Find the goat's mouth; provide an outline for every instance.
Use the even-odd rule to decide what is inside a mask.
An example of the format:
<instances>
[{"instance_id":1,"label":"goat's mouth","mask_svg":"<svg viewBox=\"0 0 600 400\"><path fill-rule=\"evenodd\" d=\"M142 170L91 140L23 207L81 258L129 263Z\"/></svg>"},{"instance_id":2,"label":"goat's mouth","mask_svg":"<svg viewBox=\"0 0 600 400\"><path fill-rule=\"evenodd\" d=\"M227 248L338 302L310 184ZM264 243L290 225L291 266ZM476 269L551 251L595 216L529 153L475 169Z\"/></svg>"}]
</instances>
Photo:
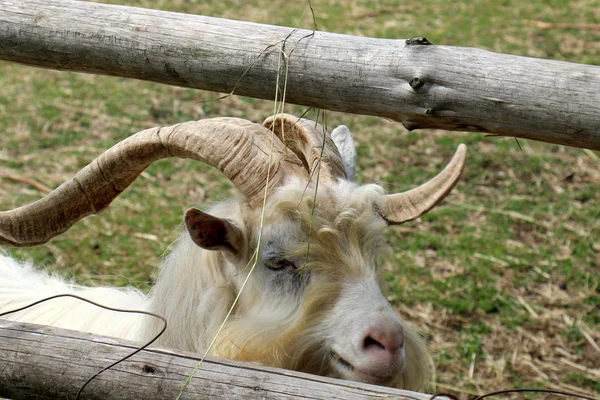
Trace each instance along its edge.
<instances>
[{"instance_id":1,"label":"goat's mouth","mask_svg":"<svg viewBox=\"0 0 600 400\"><path fill-rule=\"evenodd\" d=\"M331 355L334 363L335 363L342 378L354 380L384 386L391 386L395 380L395 374L383 372L373 373L369 371L364 371L357 368L345 359L340 356L337 352L333 351Z\"/></svg>"}]
</instances>

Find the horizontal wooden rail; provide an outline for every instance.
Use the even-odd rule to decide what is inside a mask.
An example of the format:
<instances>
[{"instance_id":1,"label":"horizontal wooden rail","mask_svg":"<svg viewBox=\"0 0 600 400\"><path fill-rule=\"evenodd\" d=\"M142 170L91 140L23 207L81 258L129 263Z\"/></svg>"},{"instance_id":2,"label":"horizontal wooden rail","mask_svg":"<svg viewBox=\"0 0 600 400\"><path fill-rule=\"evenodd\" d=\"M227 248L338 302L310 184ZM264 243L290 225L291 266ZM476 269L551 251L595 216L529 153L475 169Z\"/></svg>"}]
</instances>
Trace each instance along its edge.
<instances>
[{"instance_id":1,"label":"horizontal wooden rail","mask_svg":"<svg viewBox=\"0 0 600 400\"><path fill-rule=\"evenodd\" d=\"M0 398L5 397L9 399L74 399L82 385L91 377L100 370L134 351L141 344L40 325L20 323L0 319ZM272 399L407 400L427 400L431 395L329 378L224 359L208 357L195 374L180 399ZM175 399L200 359L201 355L152 346L99 375L83 389L81 399Z\"/></svg>"},{"instance_id":2,"label":"horizontal wooden rail","mask_svg":"<svg viewBox=\"0 0 600 400\"><path fill-rule=\"evenodd\" d=\"M42 67L134 78L174 85L274 100L280 57L285 52L288 61L287 102L352 113L380 116L402 122L407 129L438 128L449 130L478 131L600 150L600 67L494 53L478 49L431 45L424 39L394 40L368 38L145 9L72 0L0 0L0 59Z\"/></svg>"}]
</instances>

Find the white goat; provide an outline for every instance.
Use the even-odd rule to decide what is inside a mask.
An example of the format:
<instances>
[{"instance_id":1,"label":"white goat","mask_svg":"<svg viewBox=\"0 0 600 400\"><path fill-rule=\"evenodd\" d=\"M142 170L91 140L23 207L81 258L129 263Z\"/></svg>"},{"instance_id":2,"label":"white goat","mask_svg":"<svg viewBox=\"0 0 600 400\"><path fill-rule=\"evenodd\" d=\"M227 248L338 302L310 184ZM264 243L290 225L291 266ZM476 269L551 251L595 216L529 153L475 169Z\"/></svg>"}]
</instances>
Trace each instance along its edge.
<instances>
[{"instance_id":1,"label":"white goat","mask_svg":"<svg viewBox=\"0 0 600 400\"><path fill-rule=\"evenodd\" d=\"M341 126L334 135L344 152L342 158L327 132L317 123L283 114L267 119L263 126L232 118L205 120L139 132L113 147L44 199L25 207L0 213L0 243L19 246L43 243L85 216L102 210L154 160L173 156L197 159L219 168L240 190L244 196L217 204L207 213L191 208L184 217L187 229L163 263L156 283L148 296L132 288L89 288L69 283L5 256L0 257L0 311L20 307L44 297L71 292L111 307L152 311L165 317L169 326L158 343L178 349L199 352L206 350L247 277L248 281L211 354L329 376L418 390L429 383L431 368L423 341L408 324L400 320L384 297L378 278L378 269L387 246L382 232L386 226L417 218L445 197L456 183L464 164L466 150L463 144L445 170L426 184L405 193L386 195L378 185L357 186L353 181L355 153L349 130ZM61 298L14 314L6 318L135 340L146 340L157 333L161 325L152 318L112 313L72 299Z\"/></svg>"}]
</instances>

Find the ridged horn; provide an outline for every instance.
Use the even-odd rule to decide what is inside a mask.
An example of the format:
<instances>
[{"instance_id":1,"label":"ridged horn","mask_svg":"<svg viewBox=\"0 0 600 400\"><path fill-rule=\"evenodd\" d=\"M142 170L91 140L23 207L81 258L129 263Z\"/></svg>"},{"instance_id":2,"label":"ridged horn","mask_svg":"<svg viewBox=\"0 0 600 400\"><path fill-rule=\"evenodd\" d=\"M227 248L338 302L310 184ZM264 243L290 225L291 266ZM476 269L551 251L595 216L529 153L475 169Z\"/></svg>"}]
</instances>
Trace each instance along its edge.
<instances>
[{"instance_id":1,"label":"ridged horn","mask_svg":"<svg viewBox=\"0 0 600 400\"><path fill-rule=\"evenodd\" d=\"M424 184L411 190L402 193L387 195L386 200L385 210L381 210L382 215L390 224L398 224L415 219L430 210L447 196L456 184L462 173L466 161L467 149L464 144L460 144L451 160L445 168L436 176Z\"/></svg>"},{"instance_id":2,"label":"ridged horn","mask_svg":"<svg viewBox=\"0 0 600 400\"><path fill-rule=\"evenodd\" d=\"M285 156L287 162L282 162L286 148L276 139L273 144L274 154L270 160L269 153L271 146L269 136L273 134L260 125L236 118L216 118L189 122L167 127L153 128L134 134L106 151L70 179L45 197L31 204L8 211L0 212L0 245L31 246L44 243L53 237L69 229L74 223L88 215L101 212L138 177L140 173L155 161L170 157L174 157L198 160L219 169L251 201L261 197L266 184L267 172L270 167L269 189L278 186L289 171L296 173L301 162L294 157Z\"/></svg>"},{"instance_id":3,"label":"ridged horn","mask_svg":"<svg viewBox=\"0 0 600 400\"><path fill-rule=\"evenodd\" d=\"M311 176L321 161L320 179L330 181L339 178L346 179L346 173L341 158L340 154L330 135L322 125L314 121L296 117L289 114L282 113L268 118L263 122L263 126L274 132L285 145L300 159L304 166Z\"/></svg>"}]
</instances>

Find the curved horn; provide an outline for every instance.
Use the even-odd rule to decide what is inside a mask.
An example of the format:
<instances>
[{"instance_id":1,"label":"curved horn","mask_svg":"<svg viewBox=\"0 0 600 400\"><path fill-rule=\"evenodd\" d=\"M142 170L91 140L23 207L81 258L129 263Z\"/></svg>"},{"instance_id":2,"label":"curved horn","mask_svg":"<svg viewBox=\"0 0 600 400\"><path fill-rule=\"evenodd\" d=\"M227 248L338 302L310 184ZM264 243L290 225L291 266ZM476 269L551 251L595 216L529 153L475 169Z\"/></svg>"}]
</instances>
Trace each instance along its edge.
<instances>
[{"instance_id":1,"label":"curved horn","mask_svg":"<svg viewBox=\"0 0 600 400\"><path fill-rule=\"evenodd\" d=\"M465 144L460 144L451 160L442 172L421 186L405 192L397 194L387 195L386 200L385 210L382 210L382 215L390 224L398 224L415 219L430 210L448 195L459 179L465 165L467 150Z\"/></svg>"},{"instance_id":2,"label":"curved horn","mask_svg":"<svg viewBox=\"0 0 600 400\"><path fill-rule=\"evenodd\" d=\"M69 229L74 223L88 215L99 213L133 182L142 171L155 161L170 157L194 159L215 167L222 171L239 190L251 201L262 195L266 182L268 169L270 168L269 188L277 187L291 168L297 173L300 162L287 156L285 160L296 164L283 163L285 148L281 142L275 141L272 162L269 167L269 151L272 145L267 142L270 132L260 125L236 118L217 118L205 120L188 122L168 127L153 128L134 134L106 151L68 181L43 198L31 204L13 210L0 212L0 245L31 246L44 243L53 237Z\"/></svg>"},{"instance_id":3,"label":"curved horn","mask_svg":"<svg viewBox=\"0 0 600 400\"><path fill-rule=\"evenodd\" d=\"M268 118L263 122L263 126L274 132L279 138L302 162L305 168L311 175L321 160L320 178L327 180L334 180L337 178L347 179L345 170L339 152L330 135L323 126L314 121L296 117L292 115L282 113ZM323 150L323 142L325 142L325 146Z\"/></svg>"}]
</instances>

